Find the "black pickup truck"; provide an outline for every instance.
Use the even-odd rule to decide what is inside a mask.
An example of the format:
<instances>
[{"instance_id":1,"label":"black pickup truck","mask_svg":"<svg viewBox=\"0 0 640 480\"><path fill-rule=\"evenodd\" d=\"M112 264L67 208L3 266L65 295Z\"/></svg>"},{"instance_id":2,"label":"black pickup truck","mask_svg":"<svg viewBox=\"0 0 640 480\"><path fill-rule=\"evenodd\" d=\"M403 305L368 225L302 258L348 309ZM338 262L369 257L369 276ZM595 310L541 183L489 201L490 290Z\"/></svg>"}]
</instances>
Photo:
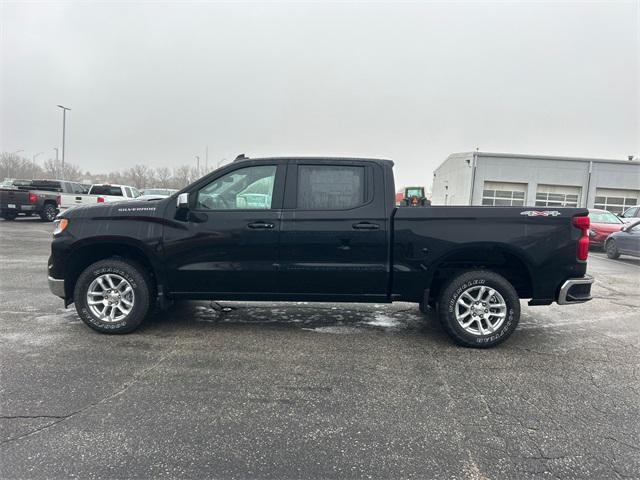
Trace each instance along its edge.
<instances>
[{"instance_id":1,"label":"black pickup truck","mask_svg":"<svg viewBox=\"0 0 640 480\"><path fill-rule=\"evenodd\" d=\"M465 346L490 347L502 342L515 330L520 314L520 299L530 299L529 305L567 304L589 301L593 279L586 274L588 247L588 210L580 208L484 207L397 208L391 160L336 158L280 158L250 159L240 156L235 162L209 174L169 198L157 201L134 201L77 207L59 215L48 266L49 288L68 305L74 301L79 315L88 326L107 334L133 331L154 308L174 299L255 300L343 302L416 302L422 311L437 308L442 325L455 341Z\"/></svg>"}]
</instances>

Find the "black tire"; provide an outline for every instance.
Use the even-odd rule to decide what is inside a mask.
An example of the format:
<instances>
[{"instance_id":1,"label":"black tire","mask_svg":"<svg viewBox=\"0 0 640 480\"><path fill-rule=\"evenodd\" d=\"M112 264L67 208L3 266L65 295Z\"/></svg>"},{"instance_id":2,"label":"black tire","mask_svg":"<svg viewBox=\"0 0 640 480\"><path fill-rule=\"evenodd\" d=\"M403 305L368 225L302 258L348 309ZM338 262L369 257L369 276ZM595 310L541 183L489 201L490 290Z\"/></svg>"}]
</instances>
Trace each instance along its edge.
<instances>
[{"instance_id":1,"label":"black tire","mask_svg":"<svg viewBox=\"0 0 640 480\"><path fill-rule=\"evenodd\" d=\"M611 239L606 242L605 247L606 254L608 258L613 259L617 259L620 257L620 253L614 240L612 239Z\"/></svg>"},{"instance_id":2,"label":"black tire","mask_svg":"<svg viewBox=\"0 0 640 480\"><path fill-rule=\"evenodd\" d=\"M53 222L55 219L58 212L56 208L53 204L49 203L45 204L43 209L39 214L42 221L49 222Z\"/></svg>"},{"instance_id":3,"label":"black tire","mask_svg":"<svg viewBox=\"0 0 640 480\"><path fill-rule=\"evenodd\" d=\"M440 321L444 329L457 343L466 347L481 348L489 348L497 345L506 340L513 332L517 326L520 316L520 303L517 293L509 281L495 272L484 270L474 270L462 273L453 279L442 291L439 303L439 313ZM470 332L464 329L456 318L456 304L462 295L469 289L474 289L478 287L488 287L496 291L504 300L506 307L506 315L501 325L490 333L483 334ZM479 320L481 326L487 327L486 321ZM475 329L480 331L480 326ZM488 309L483 311L488 313Z\"/></svg>"},{"instance_id":4,"label":"black tire","mask_svg":"<svg viewBox=\"0 0 640 480\"><path fill-rule=\"evenodd\" d=\"M429 313L430 310L428 305L423 301L419 303L418 307L420 312L425 315Z\"/></svg>"},{"instance_id":5,"label":"black tire","mask_svg":"<svg viewBox=\"0 0 640 480\"><path fill-rule=\"evenodd\" d=\"M16 219L18 215L17 212L7 212L2 215L3 218L8 221L12 221Z\"/></svg>"},{"instance_id":6,"label":"black tire","mask_svg":"<svg viewBox=\"0 0 640 480\"><path fill-rule=\"evenodd\" d=\"M96 262L85 269L80 275L74 288L74 299L77 313L88 326L101 333L116 334L128 333L136 329L143 321L154 305L153 299L154 289L148 272L137 262L115 258L112 258ZM133 306L128 315L119 321L111 322L102 320L90 310L87 300L87 292L91 284L95 279L104 274L115 274L125 279L132 286L134 297Z\"/></svg>"}]
</instances>

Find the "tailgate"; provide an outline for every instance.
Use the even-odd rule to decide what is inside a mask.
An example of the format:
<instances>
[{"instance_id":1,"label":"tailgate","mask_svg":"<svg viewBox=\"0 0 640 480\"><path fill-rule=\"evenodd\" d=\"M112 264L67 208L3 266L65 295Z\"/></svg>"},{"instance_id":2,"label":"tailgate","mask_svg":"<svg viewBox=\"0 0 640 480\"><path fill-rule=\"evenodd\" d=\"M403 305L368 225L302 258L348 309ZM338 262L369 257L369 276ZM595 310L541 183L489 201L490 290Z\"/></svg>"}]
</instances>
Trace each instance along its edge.
<instances>
[{"instance_id":1,"label":"tailgate","mask_svg":"<svg viewBox=\"0 0 640 480\"><path fill-rule=\"evenodd\" d=\"M29 192L27 191L15 189L2 189L0 192L0 208L5 209L20 209L20 205L27 205L29 202Z\"/></svg>"}]
</instances>

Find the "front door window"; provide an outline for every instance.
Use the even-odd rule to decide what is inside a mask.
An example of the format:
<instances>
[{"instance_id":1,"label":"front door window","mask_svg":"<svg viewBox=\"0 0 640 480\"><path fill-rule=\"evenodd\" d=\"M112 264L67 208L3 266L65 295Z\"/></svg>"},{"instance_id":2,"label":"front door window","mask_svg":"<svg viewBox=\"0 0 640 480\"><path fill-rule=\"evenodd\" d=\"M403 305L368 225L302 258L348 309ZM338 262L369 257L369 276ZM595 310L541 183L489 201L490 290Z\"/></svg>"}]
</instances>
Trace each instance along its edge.
<instances>
[{"instance_id":1,"label":"front door window","mask_svg":"<svg viewBox=\"0 0 640 480\"><path fill-rule=\"evenodd\" d=\"M273 165L263 165L243 168L234 171L220 177L198 191L196 207L199 210L266 210L272 207L273 192L277 166Z\"/></svg>"}]
</instances>

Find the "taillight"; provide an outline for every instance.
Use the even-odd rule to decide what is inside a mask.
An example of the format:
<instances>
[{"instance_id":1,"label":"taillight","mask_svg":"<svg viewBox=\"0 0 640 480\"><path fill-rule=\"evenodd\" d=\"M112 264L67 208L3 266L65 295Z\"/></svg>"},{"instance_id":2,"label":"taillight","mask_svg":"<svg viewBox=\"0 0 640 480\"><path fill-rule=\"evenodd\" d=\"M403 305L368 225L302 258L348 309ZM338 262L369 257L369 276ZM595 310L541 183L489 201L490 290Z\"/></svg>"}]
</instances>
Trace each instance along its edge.
<instances>
[{"instance_id":1,"label":"taillight","mask_svg":"<svg viewBox=\"0 0 640 480\"><path fill-rule=\"evenodd\" d=\"M106 200L102 197L100 195L97 199L97 203L104 203L105 201Z\"/></svg>"},{"instance_id":2,"label":"taillight","mask_svg":"<svg viewBox=\"0 0 640 480\"><path fill-rule=\"evenodd\" d=\"M59 207L61 204L61 196L59 193L56 197L56 202Z\"/></svg>"},{"instance_id":3,"label":"taillight","mask_svg":"<svg viewBox=\"0 0 640 480\"><path fill-rule=\"evenodd\" d=\"M581 261L586 261L588 257L589 241L589 234L590 220L588 216L583 216L579 217L573 217L573 225L581 230L581 236L578 242L577 253L577 259Z\"/></svg>"},{"instance_id":4,"label":"taillight","mask_svg":"<svg viewBox=\"0 0 640 480\"><path fill-rule=\"evenodd\" d=\"M29 192L29 202L30 204L34 204L37 203L37 196L35 193L31 192Z\"/></svg>"}]
</instances>

